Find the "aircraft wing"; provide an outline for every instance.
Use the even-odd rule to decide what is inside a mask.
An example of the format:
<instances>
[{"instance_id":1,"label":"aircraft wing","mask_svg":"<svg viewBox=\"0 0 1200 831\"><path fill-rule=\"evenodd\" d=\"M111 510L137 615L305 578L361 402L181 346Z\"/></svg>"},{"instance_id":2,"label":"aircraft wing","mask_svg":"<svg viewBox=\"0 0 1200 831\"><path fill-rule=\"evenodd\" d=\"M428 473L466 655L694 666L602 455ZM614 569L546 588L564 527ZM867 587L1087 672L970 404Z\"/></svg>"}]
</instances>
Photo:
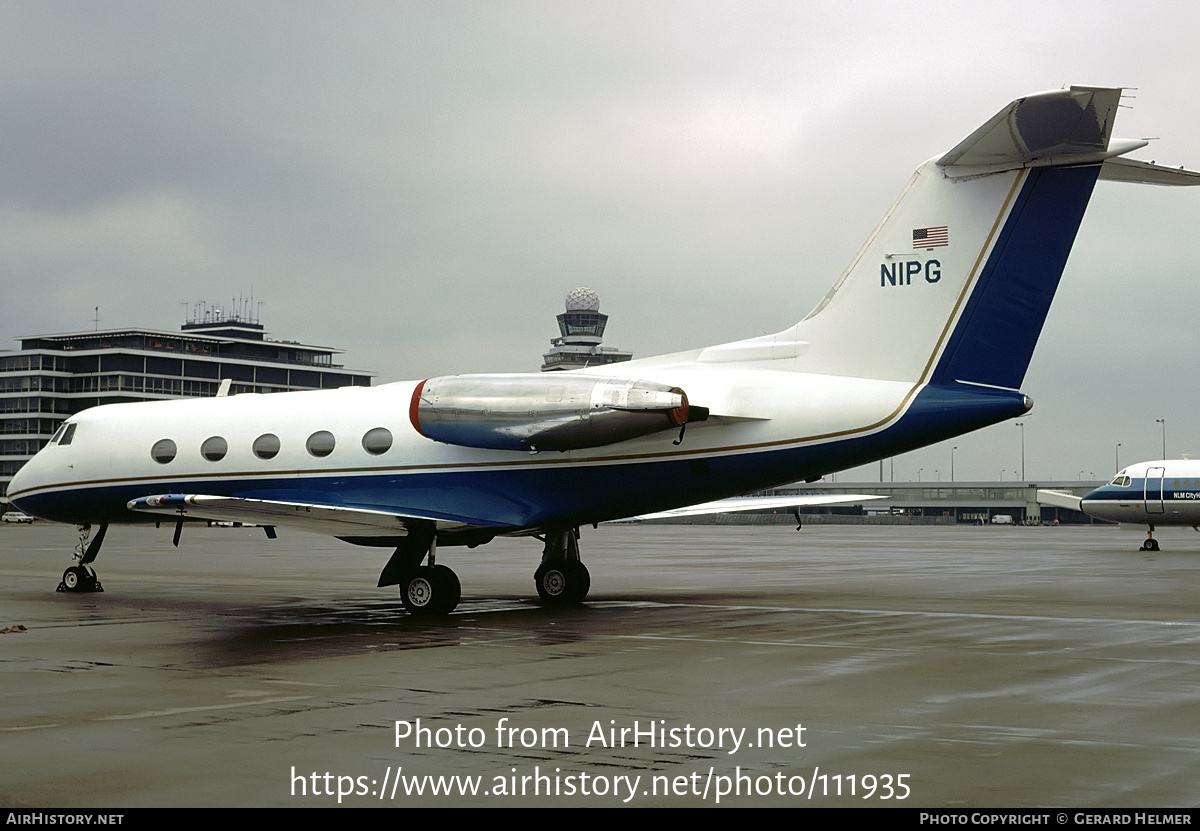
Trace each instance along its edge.
<instances>
[{"instance_id":1,"label":"aircraft wing","mask_svg":"<svg viewBox=\"0 0 1200 831\"><path fill-rule=\"evenodd\" d=\"M340 537L404 537L414 525L436 523L439 530L462 528L472 523L414 515L401 515L391 511L319 504L197 494L165 494L142 497L131 501L126 505L130 510L173 517L290 527Z\"/></svg>"},{"instance_id":2,"label":"aircraft wing","mask_svg":"<svg viewBox=\"0 0 1200 831\"><path fill-rule=\"evenodd\" d=\"M793 510L806 507L856 503L871 500L886 499L888 496L864 494L820 494L818 495L798 495L771 497L736 497L688 506L681 508L635 516L622 521L670 518L745 511L776 509L784 509Z\"/></svg>"},{"instance_id":3,"label":"aircraft wing","mask_svg":"<svg viewBox=\"0 0 1200 831\"><path fill-rule=\"evenodd\" d=\"M1051 490L1039 489L1036 497L1038 503L1055 507L1066 508L1078 511L1081 510L1081 497L1069 493Z\"/></svg>"}]
</instances>

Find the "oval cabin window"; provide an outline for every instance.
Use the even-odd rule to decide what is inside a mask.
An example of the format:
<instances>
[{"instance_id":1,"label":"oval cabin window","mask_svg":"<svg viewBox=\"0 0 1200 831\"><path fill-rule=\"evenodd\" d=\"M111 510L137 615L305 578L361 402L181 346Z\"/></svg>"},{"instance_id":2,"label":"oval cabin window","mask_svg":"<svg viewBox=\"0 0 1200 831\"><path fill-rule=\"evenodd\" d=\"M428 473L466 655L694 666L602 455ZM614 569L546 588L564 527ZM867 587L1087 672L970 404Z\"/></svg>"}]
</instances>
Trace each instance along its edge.
<instances>
[{"instance_id":1,"label":"oval cabin window","mask_svg":"<svg viewBox=\"0 0 1200 831\"><path fill-rule=\"evenodd\" d=\"M252 449L253 453L258 457L265 460L274 458L278 453L281 446L279 438L274 434L268 433L260 436L253 442Z\"/></svg>"},{"instance_id":2,"label":"oval cabin window","mask_svg":"<svg viewBox=\"0 0 1200 831\"><path fill-rule=\"evenodd\" d=\"M201 446L201 456L208 461L213 462L219 461L224 458L228 451L228 442L222 437L216 435L205 440Z\"/></svg>"},{"instance_id":3,"label":"oval cabin window","mask_svg":"<svg viewBox=\"0 0 1200 831\"><path fill-rule=\"evenodd\" d=\"M365 434L362 440L362 446L369 453L373 455L380 455L388 451L392 447L393 439L391 432L386 428L378 427L370 430Z\"/></svg>"},{"instance_id":4,"label":"oval cabin window","mask_svg":"<svg viewBox=\"0 0 1200 831\"><path fill-rule=\"evenodd\" d=\"M168 439L163 439L158 441L152 446L151 453L152 458L157 462L161 464L166 464L172 461L176 457L177 451L176 443L172 440Z\"/></svg>"},{"instance_id":5,"label":"oval cabin window","mask_svg":"<svg viewBox=\"0 0 1200 831\"><path fill-rule=\"evenodd\" d=\"M308 439L306 443L306 449L314 457L322 458L331 454L335 445L335 438L331 432L327 431L319 431L312 434Z\"/></svg>"}]
</instances>

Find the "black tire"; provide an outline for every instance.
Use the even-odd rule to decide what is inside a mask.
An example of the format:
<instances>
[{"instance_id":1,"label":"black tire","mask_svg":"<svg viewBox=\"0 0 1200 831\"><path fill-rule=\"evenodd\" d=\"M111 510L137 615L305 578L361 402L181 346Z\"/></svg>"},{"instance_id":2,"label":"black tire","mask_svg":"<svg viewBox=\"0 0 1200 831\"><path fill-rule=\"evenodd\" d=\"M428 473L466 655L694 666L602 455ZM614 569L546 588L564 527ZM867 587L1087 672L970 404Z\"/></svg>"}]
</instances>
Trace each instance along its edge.
<instances>
[{"instance_id":1,"label":"black tire","mask_svg":"<svg viewBox=\"0 0 1200 831\"><path fill-rule=\"evenodd\" d=\"M1157 540L1153 538L1149 538L1143 542L1142 551L1159 551L1159 544Z\"/></svg>"},{"instance_id":2,"label":"black tire","mask_svg":"<svg viewBox=\"0 0 1200 831\"><path fill-rule=\"evenodd\" d=\"M572 564L576 570L579 584L577 590L577 596L574 602L578 603L583 601L587 596L590 591L591 581L590 576L590 572L582 562L577 561Z\"/></svg>"},{"instance_id":3,"label":"black tire","mask_svg":"<svg viewBox=\"0 0 1200 831\"><path fill-rule=\"evenodd\" d=\"M554 606L573 605L582 602L590 590L590 573L581 561L558 561L541 564L535 573L535 587L544 604Z\"/></svg>"},{"instance_id":4,"label":"black tire","mask_svg":"<svg viewBox=\"0 0 1200 831\"><path fill-rule=\"evenodd\" d=\"M74 566L66 569L63 574L62 581L67 591L74 592L83 592L90 591L95 583L95 577L85 568L81 566Z\"/></svg>"},{"instance_id":5,"label":"black tire","mask_svg":"<svg viewBox=\"0 0 1200 831\"><path fill-rule=\"evenodd\" d=\"M458 579L452 570L444 566L423 566L418 568L402 582L400 588L401 600L407 611L414 616L437 616L449 614L456 606L461 596L461 587Z\"/></svg>"},{"instance_id":6,"label":"black tire","mask_svg":"<svg viewBox=\"0 0 1200 831\"><path fill-rule=\"evenodd\" d=\"M434 565L432 569L437 580L442 582L445 593L441 604L444 608L443 614L448 614L456 608L461 598L461 583L455 572L446 566L442 565Z\"/></svg>"}]
</instances>

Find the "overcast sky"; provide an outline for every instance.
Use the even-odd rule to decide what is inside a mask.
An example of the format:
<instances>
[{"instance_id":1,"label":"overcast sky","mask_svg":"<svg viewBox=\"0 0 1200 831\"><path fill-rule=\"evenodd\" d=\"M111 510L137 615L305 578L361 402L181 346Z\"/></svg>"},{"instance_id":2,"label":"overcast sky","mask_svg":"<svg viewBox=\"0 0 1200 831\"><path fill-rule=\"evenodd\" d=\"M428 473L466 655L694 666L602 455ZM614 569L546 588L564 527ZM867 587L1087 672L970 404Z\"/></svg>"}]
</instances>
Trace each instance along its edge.
<instances>
[{"instance_id":1,"label":"overcast sky","mask_svg":"<svg viewBox=\"0 0 1200 831\"><path fill-rule=\"evenodd\" d=\"M478 371L537 371L567 291L584 284L597 290L611 319L605 342L644 356L779 331L801 318L823 296L920 162L950 148L1016 96L1069 84L1138 87L1115 127L1120 137L1162 137L1135 156L1200 169L1200 65L1195 50L1200 4L1061 2L605 2L98 2L0 1L0 348L24 334L89 330L98 305L101 327L178 328L190 304L254 295L270 336L340 347L345 365L375 373L378 382ZM1025 422L1027 476L1045 479L1107 478L1119 443L1121 464L1161 457L1161 418L1166 418L1167 455L1200 454L1200 392L1192 371L1200 304L1200 190L1099 184L1024 386L1037 405ZM1013 478L1021 466L1019 428L1008 423L894 460L895 479L949 479L952 444L957 479ZM878 478L875 465L839 478Z\"/></svg>"}]
</instances>

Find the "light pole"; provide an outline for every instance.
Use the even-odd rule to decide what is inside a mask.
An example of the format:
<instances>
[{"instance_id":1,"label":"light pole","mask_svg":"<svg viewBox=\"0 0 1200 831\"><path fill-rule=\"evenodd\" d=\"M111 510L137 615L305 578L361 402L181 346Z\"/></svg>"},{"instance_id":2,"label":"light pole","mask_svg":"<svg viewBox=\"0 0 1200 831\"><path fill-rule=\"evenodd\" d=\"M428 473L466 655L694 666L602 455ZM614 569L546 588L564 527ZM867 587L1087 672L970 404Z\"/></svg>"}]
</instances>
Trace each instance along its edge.
<instances>
[{"instance_id":1,"label":"light pole","mask_svg":"<svg viewBox=\"0 0 1200 831\"><path fill-rule=\"evenodd\" d=\"M1025 481L1025 453L1024 430L1025 422L1016 422L1016 426L1020 427L1021 443L1021 480Z\"/></svg>"},{"instance_id":2,"label":"light pole","mask_svg":"<svg viewBox=\"0 0 1200 831\"><path fill-rule=\"evenodd\" d=\"M1114 472L1119 472L1120 468L1119 463L1119 450L1122 445L1120 443L1116 443L1115 447L1114 456L1115 465L1114 468Z\"/></svg>"},{"instance_id":3,"label":"light pole","mask_svg":"<svg viewBox=\"0 0 1200 831\"><path fill-rule=\"evenodd\" d=\"M1161 424L1162 428L1162 459L1166 459L1165 429L1166 420L1165 417L1160 419L1155 419L1156 422Z\"/></svg>"},{"instance_id":4,"label":"light pole","mask_svg":"<svg viewBox=\"0 0 1200 831\"><path fill-rule=\"evenodd\" d=\"M951 461L950 480L951 482L955 481L954 468L954 455L957 448L956 446L952 446L951 453Z\"/></svg>"}]
</instances>

